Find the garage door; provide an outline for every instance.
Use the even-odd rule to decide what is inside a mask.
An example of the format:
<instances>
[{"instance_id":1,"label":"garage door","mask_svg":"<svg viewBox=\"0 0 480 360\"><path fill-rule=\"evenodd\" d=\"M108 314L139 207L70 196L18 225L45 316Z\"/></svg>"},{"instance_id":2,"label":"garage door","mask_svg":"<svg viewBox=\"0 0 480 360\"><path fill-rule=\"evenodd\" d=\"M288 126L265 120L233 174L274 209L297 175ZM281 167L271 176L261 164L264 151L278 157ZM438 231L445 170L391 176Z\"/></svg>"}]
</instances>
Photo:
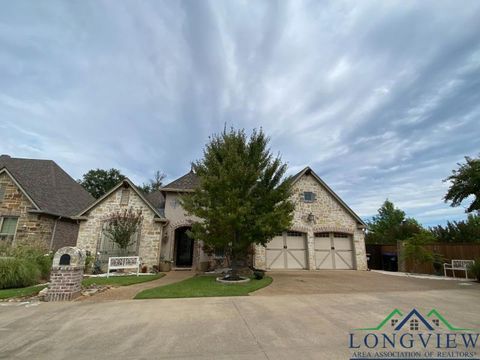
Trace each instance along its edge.
<instances>
[{"instance_id":1,"label":"garage door","mask_svg":"<svg viewBox=\"0 0 480 360\"><path fill-rule=\"evenodd\" d=\"M303 269L307 268L307 256L306 237L304 233L296 232L283 232L282 234L275 237L267 244L266 251L266 261L267 269Z\"/></svg>"},{"instance_id":2,"label":"garage door","mask_svg":"<svg viewBox=\"0 0 480 360\"><path fill-rule=\"evenodd\" d=\"M353 243L351 235L339 233L315 233L315 249L316 269L354 269Z\"/></svg>"}]
</instances>

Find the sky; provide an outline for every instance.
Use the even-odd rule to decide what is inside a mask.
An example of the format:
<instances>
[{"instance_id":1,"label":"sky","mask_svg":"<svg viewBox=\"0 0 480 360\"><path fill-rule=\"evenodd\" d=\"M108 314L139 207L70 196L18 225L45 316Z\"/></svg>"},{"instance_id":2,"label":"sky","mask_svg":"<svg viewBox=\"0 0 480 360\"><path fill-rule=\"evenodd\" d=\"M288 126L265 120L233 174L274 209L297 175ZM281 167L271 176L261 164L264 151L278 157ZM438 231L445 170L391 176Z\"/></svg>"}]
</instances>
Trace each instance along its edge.
<instances>
[{"instance_id":1,"label":"sky","mask_svg":"<svg viewBox=\"0 0 480 360\"><path fill-rule=\"evenodd\" d=\"M442 182L465 156L478 156L480 150L480 1L474 1L258 1L21 1L2 2L0 20L0 153L18 157L53 159L76 179L92 168L117 168L137 183L146 182L157 169L165 172L169 181L190 171L190 162L201 158L202 150L210 135L230 126L250 130L261 127L271 139L270 146L289 166L290 175L309 165L365 220L374 215L386 198L427 226L466 218L464 207L452 208L442 201L449 184Z\"/></svg>"}]
</instances>

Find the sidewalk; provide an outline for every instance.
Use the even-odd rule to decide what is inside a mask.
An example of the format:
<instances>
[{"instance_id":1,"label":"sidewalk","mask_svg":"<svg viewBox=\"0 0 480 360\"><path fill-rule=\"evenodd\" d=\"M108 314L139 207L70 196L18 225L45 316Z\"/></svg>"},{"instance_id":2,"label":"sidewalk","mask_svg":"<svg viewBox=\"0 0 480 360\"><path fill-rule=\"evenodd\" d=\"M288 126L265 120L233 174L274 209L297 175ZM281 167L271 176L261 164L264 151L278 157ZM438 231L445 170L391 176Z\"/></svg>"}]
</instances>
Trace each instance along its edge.
<instances>
[{"instance_id":1,"label":"sidewalk","mask_svg":"<svg viewBox=\"0 0 480 360\"><path fill-rule=\"evenodd\" d=\"M110 289L104 292L90 296L82 296L75 301L97 302L116 300L129 300L134 298L136 294L144 290L174 283L187 279L195 275L195 272L191 271L171 271L166 273L166 275L159 279L153 281L127 286L122 286Z\"/></svg>"}]
</instances>

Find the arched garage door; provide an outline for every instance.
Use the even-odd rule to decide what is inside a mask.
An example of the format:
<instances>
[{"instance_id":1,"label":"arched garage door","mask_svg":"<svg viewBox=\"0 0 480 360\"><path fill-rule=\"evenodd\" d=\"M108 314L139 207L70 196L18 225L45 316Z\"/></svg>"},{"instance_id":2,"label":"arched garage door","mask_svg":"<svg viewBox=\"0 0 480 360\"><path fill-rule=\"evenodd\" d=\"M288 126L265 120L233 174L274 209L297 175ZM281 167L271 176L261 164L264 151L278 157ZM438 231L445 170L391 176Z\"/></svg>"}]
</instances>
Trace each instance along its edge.
<instances>
[{"instance_id":1,"label":"arched garage door","mask_svg":"<svg viewBox=\"0 0 480 360\"><path fill-rule=\"evenodd\" d=\"M328 232L323 232L321 233L315 233L315 249L316 269L354 269L354 256L352 236L347 234Z\"/></svg>"},{"instance_id":2,"label":"arched garage door","mask_svg":"<svg viewBox=\"0 0 480 360\"><path fill-rule=\"evenodd\" d=\"M267 269L307 269L307 252L306 237L304 233L289 231L275 237L267 244L266 251L266 265Z\"/></svg>"}]
</instances>

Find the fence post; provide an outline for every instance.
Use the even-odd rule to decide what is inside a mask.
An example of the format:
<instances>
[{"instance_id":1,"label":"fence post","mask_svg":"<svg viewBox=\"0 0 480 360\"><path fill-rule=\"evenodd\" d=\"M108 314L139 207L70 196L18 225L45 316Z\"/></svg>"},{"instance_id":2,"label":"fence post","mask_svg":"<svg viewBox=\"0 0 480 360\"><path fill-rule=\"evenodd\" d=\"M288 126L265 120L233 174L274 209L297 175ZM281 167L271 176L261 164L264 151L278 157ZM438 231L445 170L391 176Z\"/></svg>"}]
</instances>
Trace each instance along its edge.
<instances>
[{"instance_id":1,"label":"fence post","mask_svg":"<svg viewBox=\"0 0 480 360\"><path fill-rule=\"evenodd\" d=\"M398 271L401 272L406 272L406 264L404 256L404 242L400 240L397 240L397 251Z\"/></svg>"}]
</instances>

